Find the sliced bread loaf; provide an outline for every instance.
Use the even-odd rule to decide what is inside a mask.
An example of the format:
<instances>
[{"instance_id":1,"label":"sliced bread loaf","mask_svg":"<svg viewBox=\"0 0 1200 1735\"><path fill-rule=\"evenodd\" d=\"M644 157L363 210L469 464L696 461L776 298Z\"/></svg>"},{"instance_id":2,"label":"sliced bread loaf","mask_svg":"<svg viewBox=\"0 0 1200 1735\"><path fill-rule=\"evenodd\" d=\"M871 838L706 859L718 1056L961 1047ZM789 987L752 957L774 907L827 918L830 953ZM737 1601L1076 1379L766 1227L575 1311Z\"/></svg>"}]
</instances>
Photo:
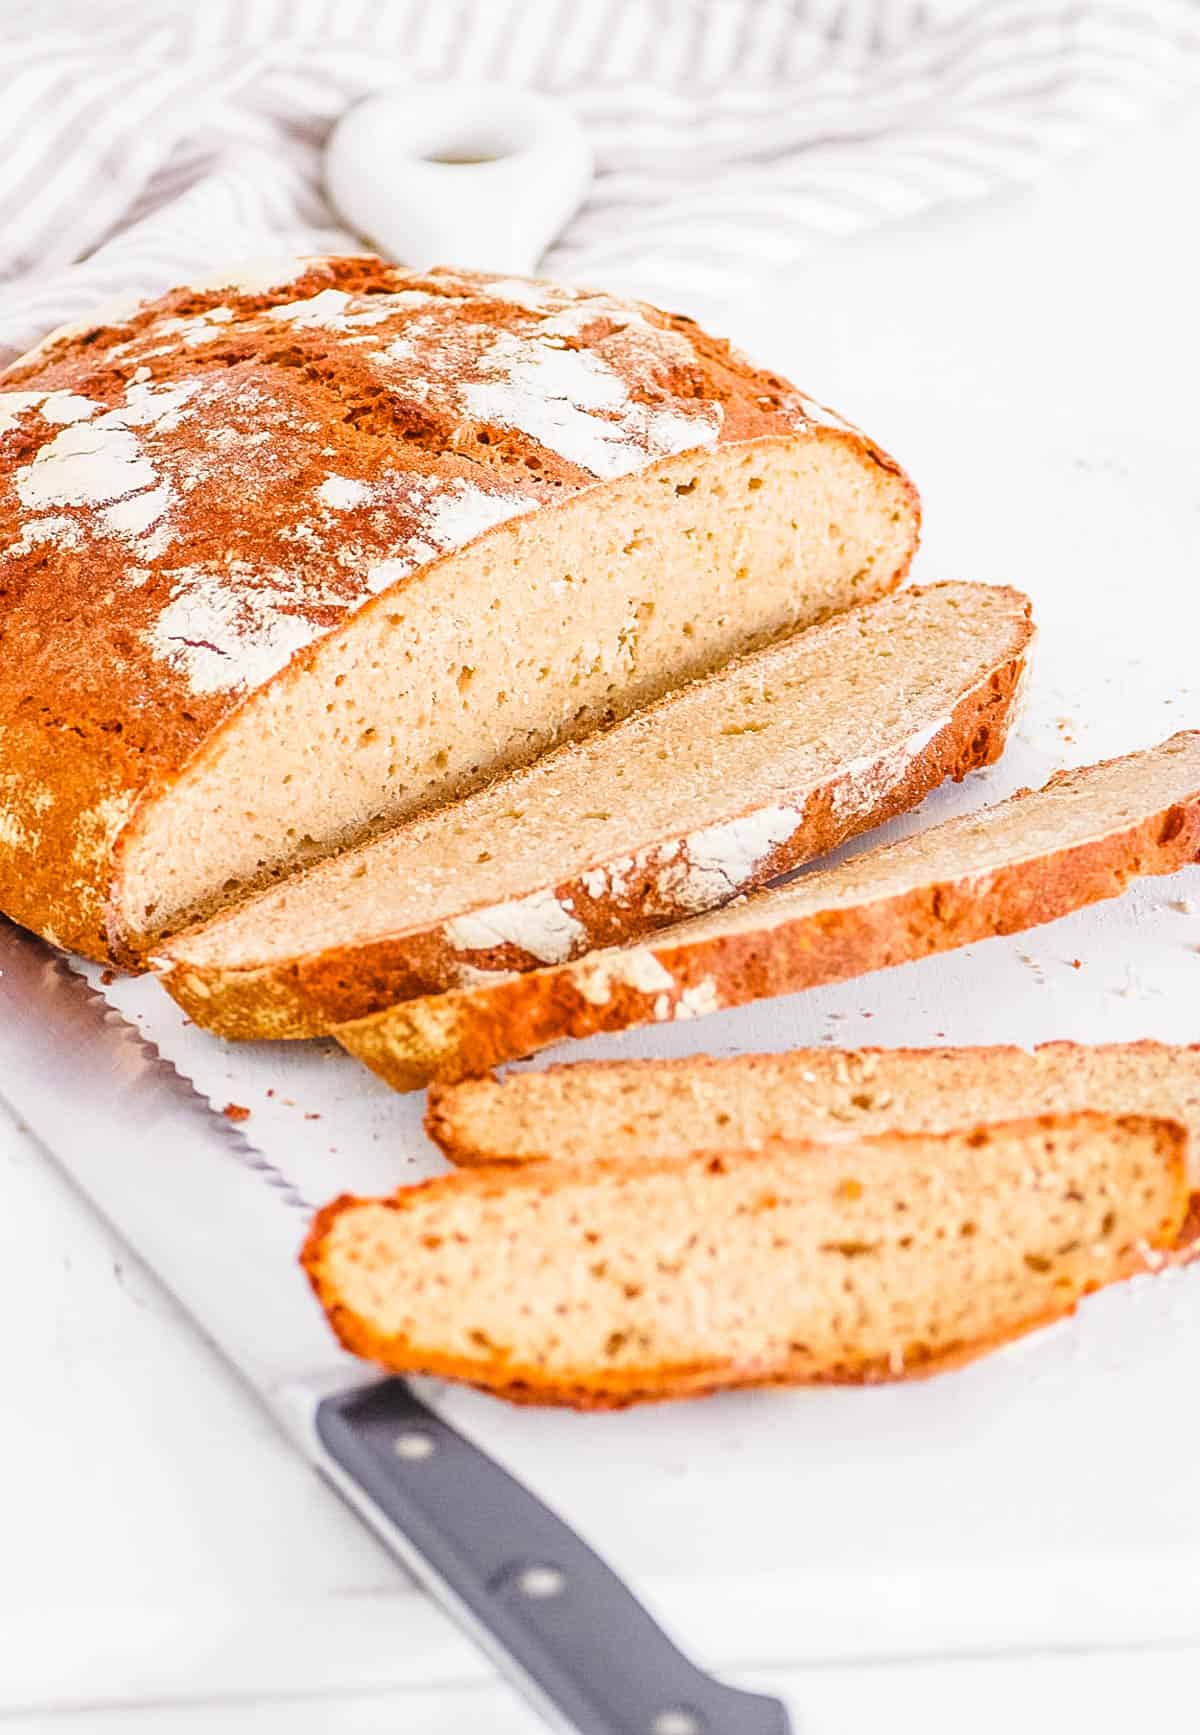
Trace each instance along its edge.
<instances>
[{"instance_id":1,"label":"sliced bread loaf","mask_svg":"<svg viewBox=\"0 0 1200 1735\"><path fill-rule=\"evenodd\" d=\"M317 1215L302 1260L340 1341L350 1350L393 1370L465 1380L526 1401L606 1406L752 1384L878 1380L945 1368L1069 1312L1088 1291L1162 1262L1187 1222L1186 1133L1169 1120L1080 1114L939 1134L888 1134L831 1144L774 1145L758 1152L470 1171L440 1178L381 1200L340 1199Z\"/></svg>"},{"instance_id":2,"label":"sliced bread loaf","mask_svg":"<svg viewBox=\"0 0 1200 1735\"><path fill-rule=\"evenodd\" d=\"M223 277L57 335L0 374L0 584L4 597L0 693L0 910L67 947L137 963L151 942L304 862L470 789L768 641L893 588L909 563L917 536L917 496L898 466L860 433L682 317L587 290L444 270L421 274L368 258L305 260L248 282Z\"/></svg>"},{"instance_id":3,"label":"sliced bread loaf","mask_svg":"<svg viewBox=\"0 0 1200 1735\"><path fill-rule=\"evenodd\" d=\"M780 886L755 893L722 911L687 922L637 946L597 952L575 962L407 1003L337 1030L337 1040L398 1089L471 1076L564 1038L695 1016L841 979L1044 922L1118 892L1135 876L1170 872L1200 857L1200 734L1194 731L1125 758L1060 773L1044 787Z\"/></svg>"},{"instance_id":4,"label":"sliced bread loaf","mask_svg":"<svg viewBox=\"0 0 1200 1735\"><path fill-rule=\"evenodd\" d=\"M1144 1042L1095 1046L1053 1041L1031 1051L1013 1046L962 1048L833 1050L819 1047L780 1053L581 1063L430 1088L426 1129L449 1158L461 1165L678 1156L721 1148L752 1149L781 1140L823 1140L892 1131L933 1132L1033 1115L1091 1110L1168 1116L1189 1128L1200 1187L1200 1047Z\"/></svg>"},{"instance_id":5,"label":"sliced bread loaf","mask_svg":"<svg viewBox=\"0 0 1200 1735\"><path fill-rule=\"evenodd\" d=\"M1003 749L1032 633L1028 600L1013 590L963 584L904 591L755 653L577 745L570 745L464 799L296 876L166 943L153 960L165 986L197 1023L231 1037L301 1037L408 998L478 981L478 973L562 962L712 908L918 803L935 784L995 760Z\"/></svg>"}]
</instances>

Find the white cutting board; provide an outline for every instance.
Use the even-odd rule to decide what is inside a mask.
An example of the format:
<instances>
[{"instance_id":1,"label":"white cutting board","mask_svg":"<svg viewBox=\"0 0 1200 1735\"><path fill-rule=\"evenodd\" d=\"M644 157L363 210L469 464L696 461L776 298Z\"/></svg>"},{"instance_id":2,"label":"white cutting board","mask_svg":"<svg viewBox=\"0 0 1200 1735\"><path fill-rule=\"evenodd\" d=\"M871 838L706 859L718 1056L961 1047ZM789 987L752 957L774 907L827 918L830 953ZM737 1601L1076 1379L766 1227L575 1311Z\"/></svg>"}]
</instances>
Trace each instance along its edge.
<instances>
[{"instance_id":1,"label":"white cutting board","mask_svg":"<svg viewBox=\"0 0 1200 1735\"><path fill-rule=\"evenodd\" d=\"M1088 1303L1079 1319L954 1376L894 1389L750 1394L595 1418L512 1409L469 1393L442 1394L449 1413L579 1524L713 1665L1200 1635L1200 1394L1194 1372L1200 1340L1200 1270L1132 1284ZM1170 222L1172 174L1182 202L1200 125L1060 178L1038 195L908 226L828 257L791 292L729 321L735 337L871 428L922 481L928 529L916 576L1017 582L1032 593L1043 633L1027 717L1001 767L934 798L897 832L1041 780L1057 766L1128 750L1200 721L1200 472L1192 410L1199 388L1187 238ZM1200 868L1048 928L833 988L689 1024L580 1046L574 1055L722 1051L810 1042L883 1043L1200 1038ZM314 1551L294 1531L295 1499L283 1494L275 1539L269 1498L255 1514L254 1560L279 1551L278 1605L241 1621L180 1623L165 1651L161 1623L138 1636L105 1621L127 1680L169 1690L175 1654L221 1685L223 1668L264 1686L273 1669L295 1685L345 1669L392 1667L363 1595L391 1584L390 1569L351 1535L322 1582L312 1577ZM313 1196L413 1177L429 1163L415 1099L394 1099L332 1052L316 1085L311 1063L276 1056L272 1099L220 1045L183 1031L165 1044L213 1098L250 1106L249 1136L276 1144L285 1133L292 1163ZM412 1607L407 1670L462 1669L462 1654L427 1608ZM130 1012L156 1005L150 983L113 989ZM118 1490L124 1525L139 1525L138 1489ZM103 1656L91 1655L89 1679L105 1681ZM179 1567L178 1605L187 1603L188 1568Z\"/></svg>"}]
</instances>

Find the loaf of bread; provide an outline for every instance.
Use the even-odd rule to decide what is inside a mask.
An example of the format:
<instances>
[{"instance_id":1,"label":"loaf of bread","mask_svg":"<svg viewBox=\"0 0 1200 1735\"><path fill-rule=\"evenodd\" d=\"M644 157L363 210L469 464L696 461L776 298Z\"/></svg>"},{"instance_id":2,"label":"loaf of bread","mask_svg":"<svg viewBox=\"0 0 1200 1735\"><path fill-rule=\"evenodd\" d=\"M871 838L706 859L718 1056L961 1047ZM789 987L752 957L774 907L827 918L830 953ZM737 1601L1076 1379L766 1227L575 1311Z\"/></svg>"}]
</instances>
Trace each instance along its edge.
<instances>
[{"instance_id":1,"label":"loaf of bread","mask_svg":"<svg viewBox=\"0 0 1200 1735\"><path fill-rule=\"evenodd\" d=\"M889 1379L946 1368L1071 1311L1082 1295L1132 1273L1155 1268L1178 1244L1188 1222L1187 1133L1170 1120L1084 1114L1044 1117L943 1134L883 1134L829 1144L773 1145L748 1153L462 1171L378 1200L340 1199L318 1214L302 1259L343 1346L389 1369L464 1380L521 1400L604 1407L745 1385Z\"/></svg>"},{"instance_id":2,"label":"loaf of bread","mask_svg":"<svg viewBox=\"0 0 1200 1735\"><path fill-rule=\"evenodd\" d=\"M678 315L544 282L398 269L369 258L311 260L263 278L179 289L125 316L58 334L0 374L0 624L0 909L63 946L136 965L156 939L279 876L622 715L741 653L891 589L907 568L917 536L917 496L896 464L855 430Z\"/></svg>"},{"instance_id":3,"label":"loaf of bread","mask_svg":"<svg viewBox=\"0 0 1200 1735\"><path fill-rule=\"evenodd\" d=\"M301 1037L419 995L478 980L480 970L529 969L631 938L714 907L919 802L934 785L996 759L1004 745L1032 634L1027 599L1009 589L950 584L903 591L747 656L579 744L571 744L463 799L306 870L165 943L153 960L167 989L197 1023L229 1037Z\"/></svg>"},{"instance_id":4,"label":"loaf of bread","mask_svg":"<svg viewBox=\"0 0 1200 1735\"><path fill-rule=\"evenodd\" d=\"M1193 731L1124 758L1059 773L1045 787L801 877L789 885L759 891L715 914L688 921L638 945L593 953L581 960L405 1003L336 1030L338 1041L399 1090L471 1076L562 1039L686 1018L846 978L1047 921L1119 892L1136 876L1170 872L1200 857L1200 733Z\"/></svg>"},{"instance_id":5,"label":"loaf of bread","mask_svg":"<svg viewBox=\"0 0 1200 1735\"><path fill-rule=\"evenodd\" d=\"M1200 1045L1178 1046L1148 1041L1092 1046L1058 1040L1029 1050L1013 1046L837 1050L813 1047L789 1052L581 1063L431 1087L426 1119L428 1133L451 1160L460 1165L682 1156L722 1148L753 1149L782 1140L857 1138L889 1131L942 1132L973 1124L1085 1110L1166 1116L1185 1125L1193 1142L1193 1159L1200 1159Z\"/></svg>"}]
</instances>

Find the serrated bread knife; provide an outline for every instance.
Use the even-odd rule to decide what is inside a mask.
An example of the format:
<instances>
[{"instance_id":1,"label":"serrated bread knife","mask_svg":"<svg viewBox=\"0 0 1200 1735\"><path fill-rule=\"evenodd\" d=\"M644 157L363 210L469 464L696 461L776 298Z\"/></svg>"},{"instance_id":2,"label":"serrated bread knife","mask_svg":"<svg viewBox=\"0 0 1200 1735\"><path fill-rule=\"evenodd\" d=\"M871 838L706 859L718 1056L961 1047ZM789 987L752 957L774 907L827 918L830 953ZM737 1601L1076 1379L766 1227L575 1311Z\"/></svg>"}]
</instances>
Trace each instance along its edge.
<instances>
[{"instance_id":1,"label":"serrated bread knife","mask_svg":"<svg viewBox=\"0 0 1200 1735\"><path fill-rule=\"evenodd\" d=\"M361 1365L337 1352L295 1261L312 1206L125 1021L43 942L0 918L0 1093L85 1196L156 1273L253 1388L318 1470L553 1726L587 1735L790 1735L782 1703L720 1684L686 1659L606 1564L535 1496L448 1424L401 1379L364 1380ZM214 1231L220 1225L221 1283L213 1283Z\"/></svg>"}]
</instances>

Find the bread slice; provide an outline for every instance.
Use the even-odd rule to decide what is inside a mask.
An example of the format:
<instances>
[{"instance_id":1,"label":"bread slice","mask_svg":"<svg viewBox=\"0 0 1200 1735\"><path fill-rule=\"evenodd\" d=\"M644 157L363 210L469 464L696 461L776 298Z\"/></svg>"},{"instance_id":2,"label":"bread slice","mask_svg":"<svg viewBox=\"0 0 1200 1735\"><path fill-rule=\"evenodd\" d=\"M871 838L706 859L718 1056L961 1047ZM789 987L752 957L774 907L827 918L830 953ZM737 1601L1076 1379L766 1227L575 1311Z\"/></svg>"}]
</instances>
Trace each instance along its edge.
<instances>
[{"instance_id":1,"label":"bread slice","mask_svg":"<svg viewBox=\"0 0 1200 1735\"><path fill-rule=\"evenodd\" d=\"M1150 1041L1094 1046L1058 1041L1029 1050L1013 1046L836 1050L813 1048L781 1053L579 1063L431 1088L426 1119L427 1132L451 1160L461 1165L683 1156L722 1148L753 1149L782 1140L859 1138L889 1131L937 1133L972 1124L1086 1110L1168 1116L1189 1129L1200 1188L1200 1045L1174 1046Z\"/></svg>"},{"instance_id":2,"label":"bread slice","mask_svg":"<svg viewBox=\"0 0 1200 1735\"><path fill-rule=\"evenodd\" d=\"M751 655L580 744L570 745L476 794L302 873L166 943L153 960L167 989L197 1023L229 1037L302 1037L410 997L470 983L481 970L529 969L569 959L714 907L918 803L933 786L995 760L1003 749L1033 630L1027 598L1008 589L948 584L905 591Z\"/></svg>"},{"instance_id":3,"label":"bread slice","mask_svg":"<svg viewBox=\"0 0 1200 1735\"><path fill-rule=\"evenodd\" d=\"M1091 902L1116 895L1135 876L1170 872L1200 857L1200 733L1193 731L1131 756L1057 774L1045 787L803 877L788 885L757 892L718 913L688 921L638 946L602 951L568 964L403 1004L336 1030L338 1041L398 1089L473 1076L563 1038L691 1017L845 978L1054 919Z\"/></svg>"},{"instance_id":4,"label":"bread slice","mask_svg":"<svg viewBox=\"0 0 1200 1735\"><path fill-rule=\"evenodd\" d=\"M767 642L892 589L912 559L920 514L914 489L896 464L855 429L683 317L586 289L442 269L423 274L368 258L303 259L247 281L224 276L55 336L0 374L0 563L5 648L0 663L0 909L60 944L137 964L157 939L305 863L465 792Z\"/></svg>"},{"instance_id":5,"label":"bread slice","mask_svg":"<svg viewBox=\"0 0 1200 1735\"><path fill-rule=\"evenodd\" d=\"M832 1144L775 1144L756 1152L461 1172L376 1200L341 1198L317 1215L302 1260L340 1341L350 1350L395 1371L464 1380L525 1401L607 1406L744 1385L881 1380L943 1369L1067 1313L1088 1291L1163 1262L1187 1223L1186 1132L1170 1120L1088 1114L1036 1118L945 1134L884 1134Z\"/></svg>"}]
</instances>

